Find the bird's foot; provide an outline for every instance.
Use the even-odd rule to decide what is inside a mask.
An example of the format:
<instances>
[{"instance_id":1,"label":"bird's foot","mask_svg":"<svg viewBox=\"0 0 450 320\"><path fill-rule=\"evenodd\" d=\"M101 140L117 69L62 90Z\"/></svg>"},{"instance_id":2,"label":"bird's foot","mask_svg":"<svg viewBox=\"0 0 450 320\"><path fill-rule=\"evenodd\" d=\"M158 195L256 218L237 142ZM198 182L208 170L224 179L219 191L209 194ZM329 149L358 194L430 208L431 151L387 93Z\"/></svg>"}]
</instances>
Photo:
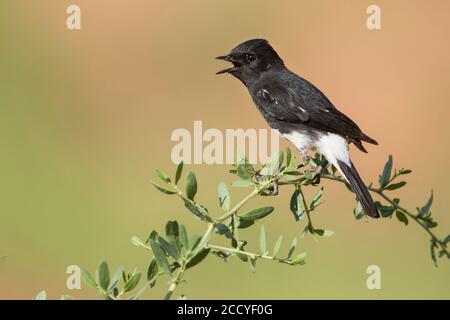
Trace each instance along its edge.
<instances>
[{"instance_id":1,"label":"bird's foot","mask_svg":"<svg viewBox=\"0 0 450 320\"><path fill-rule=\"evenodd\" d=\"M263 191L261 195L264 196L274 196L278 195L279 191L278 180L280 179L276 179L275 181L264 190Z\"/></svg>"},{"instance_id":2,"label":"bird's foot","mask_svg":"<svg viewBox=\"0 0 450 320\"><path fill-rule=\"evenodd\" d=\"M298 170L308 165L310 161L311 158L310 157L308 154L301 154L302 162L297 165L296 169Z\"/></svg>"},{"instance_id":3,"label":"bird's foot","mask_svg":"<svg viewBox=\"0 0 450 320\"><path fill-rule=\"evenodd\" d=\"M304 171L312 174L312 179L311 184L314 185L319 185L321 180L321 174L326 170L329 165L329 162L326 160L324 160L321 164L314 168L311 168Z\"/></svg>"}]
</instances>

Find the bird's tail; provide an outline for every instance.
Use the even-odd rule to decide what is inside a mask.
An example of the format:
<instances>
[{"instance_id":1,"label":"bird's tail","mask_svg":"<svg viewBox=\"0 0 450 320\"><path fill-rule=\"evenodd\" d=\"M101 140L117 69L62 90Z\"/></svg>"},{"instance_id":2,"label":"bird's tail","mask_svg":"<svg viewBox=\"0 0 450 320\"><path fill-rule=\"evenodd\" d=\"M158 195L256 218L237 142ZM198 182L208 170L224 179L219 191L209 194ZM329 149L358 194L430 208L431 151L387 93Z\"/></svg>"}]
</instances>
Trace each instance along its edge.
<instances>
[{"instance_id":1,"label":"bird's tail","mask_svg":"<svg viewBox=\"0 0 450 320\"><path fill-rule=\"evenodd\" d=\"M364 211L370 216L374 218L379 218L380 214L374 203L374 202L366 186L359 175L355 167L352 162L350 162L351 166L350 166L343 162L338 160L339 169L351 186L363 208Z\"/></svg>"}]
</instances>

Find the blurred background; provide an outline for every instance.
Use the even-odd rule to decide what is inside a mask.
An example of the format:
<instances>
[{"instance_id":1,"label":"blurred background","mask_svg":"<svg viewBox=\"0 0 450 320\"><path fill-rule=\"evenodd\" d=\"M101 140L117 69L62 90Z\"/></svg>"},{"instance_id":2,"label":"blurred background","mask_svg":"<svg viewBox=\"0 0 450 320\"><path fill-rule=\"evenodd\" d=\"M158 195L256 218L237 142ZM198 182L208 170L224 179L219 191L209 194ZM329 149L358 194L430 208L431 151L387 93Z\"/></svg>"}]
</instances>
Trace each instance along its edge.
<instances>
[{"instance_id":1,"label":"blurred background","mask_svg":"<svg viewBox=\"0 0 450 320\"><path fill-rule=\"evenodd\" d=\"M225 64L213 59L247 39L259 37L267 38L284 59L289 68L317 85L339 109L355 120L366 133L378 140L380 146L368 146L369 154L360 153L352 147L352 157L365 181L376 181L389 153L394 154L394 166L413 169L406 188L396 192L406 207L413 209L424 204L433 188L435 196L432 212L440 224L435 233L445 238L450 228L448 163L450 159L449 134L450 44L448 40L450 1L324 1L190 1L98 0L54 1L2 0L0 6L0 215L0 299L30 299L43 289L54 299L65 293L78 298L98 298L92 289L70 290L66 288L66 267L75 264L93 271L103 258L114 268L120 264L145 271L151 255L129 243L132 234L145 238L152 229L162 231L166 221L175 219L187 225L190 232L203 233L204 225L187 214L179 200L159 193L149 184L157 167L173 174L175 168L170 159L172 131L177 128L192 129L194 120L202 120L205 128L268 128L242 85L230 76L215 76ZM395 219L378 221L356 221L353 215L354 197L341 185L325 181L325 202L314 216L315 225L333 230L335 236L317 241L308 236L299 243L300 250L308 252L307 265L292 267L261 261L255 274L237 259L224 263L213 256L187 274L179 292L191 299L201 299L424 298L450 298L449 260L441 260L439 268L435 268L430 258L428 235L413 222L406 227ZM294 222L289 209L291 190L283 189L279 197L255 200L250 206L274 204L276 211L264 221L268 240L274 242L281 232L288 239L298 235L304 226ZM231 183L227 165L191 165L199 180L199 200L219 214L216 198L217 183L222 180ZM82 28L79 32L66 29L66 9L71 3L81 6ZM366 9L371 3L381 6L382 30L371 31L366 28ZM373 263L381 268L381 290L368 290L366 268ZM162 298L167 286L164 280L143 296L149 299ZM235 202L244 195L245 190L233 190L232 196ZM248 240L257 239L258 229L244 233ZM258 246L254 243L247 248L256 250Z\"/></svg>"}]
</instances>

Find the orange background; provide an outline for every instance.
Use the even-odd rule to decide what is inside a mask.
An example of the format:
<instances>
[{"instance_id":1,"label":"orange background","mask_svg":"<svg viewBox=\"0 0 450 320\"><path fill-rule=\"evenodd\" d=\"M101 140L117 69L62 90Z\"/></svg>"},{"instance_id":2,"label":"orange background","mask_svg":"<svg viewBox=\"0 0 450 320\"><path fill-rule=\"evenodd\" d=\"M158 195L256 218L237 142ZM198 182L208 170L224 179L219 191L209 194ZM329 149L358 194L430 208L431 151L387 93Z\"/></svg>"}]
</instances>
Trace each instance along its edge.
<instances>
[{"instance_id":1,"label":"orange background","mask_svg":"<svg viewBox=\"0 0 450 320\"><path fill-rule=\"evenodd\" d=\"M194 120L202 120L205 128L268 128L242 85L232 77L214 75L224 64L212 58L224 54L241 41L257 37L267 38L283 58L290 69L316 84L340 109L358 123L365 132L379 142L380 146L368 146L369 154L365 155L352 148L353 161L366 181L375 181L389 154L393 154L395 166L414 169L406 188L396 192L405 206L412 209L425 203L432 188L436 194L432 212L441 225L435 231L444 238L449 232L448 196L450 183L446 169L450 159L449 134L450 44L448 40L450 1L375 1L382 9L382 30L370 32L366 27L366 9L373 1L170 1L118 0L39 1L3 0L0 11L0 138L1 144L0 183L0 298L29 299L44 288L52 299L65 292L77 298L96 298L93 290L70 291L65 288L66 266L76 264L93 271L101 259L105 259L114 267L120 264L145 270L150 254L130 244L132 234L144 238L153 229L163 231L166 220L175 219L187 225L191 232L203 233L204 226L185 212L181 202L158 193L149 183L156 166L172 173L170 133L177 128L192 128ZM226 264L212 257L189 273L179 291L189 298L279 298L294 299L319 298L450 298L448 260L441 260L437 270L431 262L427 235L413 222L407 228L396 220L357 222L352 215L353 197L343 186L325 181L325 202L314 216L315 225L333 230L336 235L316 242L309 236L298 245L308 253L307 264L301 267L292 267L265 262L260 263L255 274L237 259ZM290 190L282 190L280 197L253 201L252 206L274 204L277 211L264 221L268 240L274 242L279 233L285 234L284 250L304 226L294 223L289 208ZM218 181L232 182L225 165L188 167L196 172L199 180L199 200L207 204L217 214L216 188ZM76 3L82 9L82 31L68 31L65 25L67 5ZM372 264L380 265L382 273L382 290L366 289L366 267ZM166 288L164 278L145 298L161 298ZM252 250L256 250L257 230L246 233ZM245 194L243 190L232 190L234 203Z\"/></svg>"}]
</instances>

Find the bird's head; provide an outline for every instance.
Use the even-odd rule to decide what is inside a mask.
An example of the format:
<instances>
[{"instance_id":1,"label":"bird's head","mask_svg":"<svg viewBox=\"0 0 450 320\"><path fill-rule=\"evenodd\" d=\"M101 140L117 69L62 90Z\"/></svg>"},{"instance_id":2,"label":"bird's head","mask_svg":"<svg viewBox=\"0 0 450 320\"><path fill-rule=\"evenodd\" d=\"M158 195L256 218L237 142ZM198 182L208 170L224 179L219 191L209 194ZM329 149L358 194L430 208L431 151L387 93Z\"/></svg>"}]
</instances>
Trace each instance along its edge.
<instances>
[{"instance_id":1,"label":"bird's head","mask_svg":"<svg viewBox=\"0 0 450 320\"><path fill-rule=\"evenodd\" d=\"M231 74L240 80L247 86L260 78L262 74L280 66L284 66L283 61L267 41L263 39L251 39L240 44L236 47L227 55L216 57L216 59L228 61L232 63L233 67L221 70L217 74L229 73Z\"/></svg>"}]
</instances>

